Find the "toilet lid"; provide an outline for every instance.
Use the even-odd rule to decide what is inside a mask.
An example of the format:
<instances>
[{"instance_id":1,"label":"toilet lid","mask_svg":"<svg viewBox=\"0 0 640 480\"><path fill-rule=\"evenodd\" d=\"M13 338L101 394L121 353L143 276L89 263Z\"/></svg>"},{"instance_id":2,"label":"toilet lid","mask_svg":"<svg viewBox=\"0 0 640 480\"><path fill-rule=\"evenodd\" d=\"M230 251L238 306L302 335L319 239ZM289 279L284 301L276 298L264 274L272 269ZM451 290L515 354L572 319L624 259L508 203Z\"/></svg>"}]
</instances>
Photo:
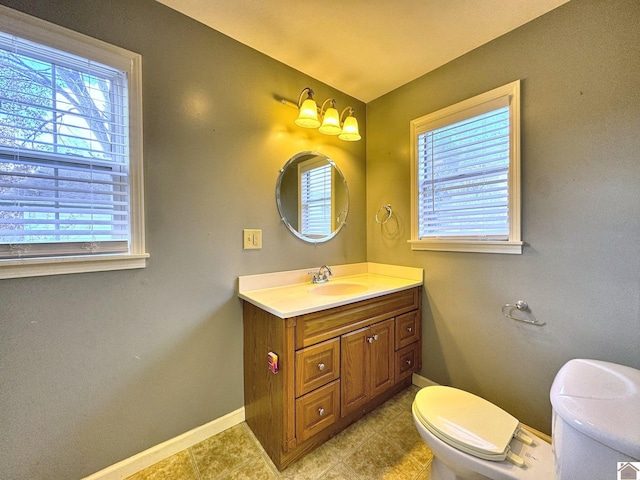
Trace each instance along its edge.
<instances>
[{"instance_id":1,"label":"toilet lid","mask_svg":"<svg viewBox=\"0 0 640 480\"><path fill-rule=\"evenodd\" d=\"M519 425L518 420L500 408L484 399L467 392L450 387L442 386L432 386L421 389L417 394L414 403L414 409L420 422L432 433L446 443L465 452L483 459L498 461L504 460L509 450L509 445Z\"/></svg>"}]
</instances>

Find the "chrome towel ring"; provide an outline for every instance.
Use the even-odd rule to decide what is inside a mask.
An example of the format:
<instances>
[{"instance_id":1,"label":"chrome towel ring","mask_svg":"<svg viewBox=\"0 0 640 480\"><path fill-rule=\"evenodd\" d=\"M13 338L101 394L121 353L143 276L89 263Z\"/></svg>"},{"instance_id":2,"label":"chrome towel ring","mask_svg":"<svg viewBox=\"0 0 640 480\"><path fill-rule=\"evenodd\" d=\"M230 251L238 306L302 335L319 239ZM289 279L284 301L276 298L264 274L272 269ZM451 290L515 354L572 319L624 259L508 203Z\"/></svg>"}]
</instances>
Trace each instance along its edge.
<instances>
[{"instance_id":1,"label":"chrome towel ring","mask_svg":"<svg viewBox=\"0 0 640 480\"><path fill-rule=\"evenodd\" d=\"M375 219L377 223L382 224L383 224L387 223L392 216L392 209L390 204L389 204L382 206L376 213ZM382 216L380 216L381 211L383 211L387 212L382 214Z\"/></svg>"},{"instance_id":2,"label":"chrome towel ring","mask_svg":"<svg viewBox=\"0 0 640 480\"><path fill-rule=\"evenodd\" d=\"M501 310L503 315L507 318L521 322L531 324L537 326L542 326L546 324L546 322L539 322L530 312L527 302L520 300L513 304L507 304L503 306ZM525 313L524 317L517 317L512 315L514 310L520 311Z\"/></svg>"}]
</instances>

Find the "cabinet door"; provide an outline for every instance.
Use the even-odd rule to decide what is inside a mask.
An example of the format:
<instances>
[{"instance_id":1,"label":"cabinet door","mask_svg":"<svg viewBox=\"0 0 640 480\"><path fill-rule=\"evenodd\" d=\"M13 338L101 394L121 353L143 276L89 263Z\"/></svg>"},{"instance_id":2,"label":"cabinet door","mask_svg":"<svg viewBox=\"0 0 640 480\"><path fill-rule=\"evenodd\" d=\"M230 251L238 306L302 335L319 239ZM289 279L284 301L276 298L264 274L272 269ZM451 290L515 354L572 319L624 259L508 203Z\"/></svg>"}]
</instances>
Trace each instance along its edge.
<instances>
[{"instance_id":1,"label":"cabinet door","mask_svg":"<svg viewBox=\"0 0 640 480\"><path fill-rule=\"evenodd\" d=\"M369 336L370 328L364 328L341 336L341 414L343 417L354 411L362 405L366 403L369 397L370 371L370 349Z\"/></svg>"},{"instance_id":2,"label":"cabinet door","mask_svg":"<svg viewBox=\"0 0 640 480\"><path fill-rule=\"evenodd\" d=\"M392 387L394 383L395 368L394 341L395 324L393 318L371 326L369 335L371 356L371 382L370 397L372 398Z\"/></svg>"}]
</instances>

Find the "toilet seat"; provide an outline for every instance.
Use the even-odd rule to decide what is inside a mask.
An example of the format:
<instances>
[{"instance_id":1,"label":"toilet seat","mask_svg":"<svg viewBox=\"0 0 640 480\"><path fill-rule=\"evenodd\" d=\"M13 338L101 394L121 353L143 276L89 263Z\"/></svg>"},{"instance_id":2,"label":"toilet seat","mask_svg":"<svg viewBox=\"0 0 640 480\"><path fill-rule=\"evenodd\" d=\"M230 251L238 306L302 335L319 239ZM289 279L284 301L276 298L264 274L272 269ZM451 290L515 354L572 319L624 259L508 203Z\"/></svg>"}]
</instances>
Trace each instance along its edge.
<instances>
[{"instance_id":1,"label":"toilet seat","mask_svg":"<svg viewBox=\"0 0 640 480\"><path fill-rule=\"evenodd\" d=\"M417 393L414 403L417 418L432 434L451 446L476 457L492 461L501 461L506 460L520 467L524 466L524 460L510 451L510 444L514 437L527 444L531 444L531 438L521 432L518 420L497 406L482 398L468 392L445 386L432 386L422 389Z\"/></svg>"}]
</instances>

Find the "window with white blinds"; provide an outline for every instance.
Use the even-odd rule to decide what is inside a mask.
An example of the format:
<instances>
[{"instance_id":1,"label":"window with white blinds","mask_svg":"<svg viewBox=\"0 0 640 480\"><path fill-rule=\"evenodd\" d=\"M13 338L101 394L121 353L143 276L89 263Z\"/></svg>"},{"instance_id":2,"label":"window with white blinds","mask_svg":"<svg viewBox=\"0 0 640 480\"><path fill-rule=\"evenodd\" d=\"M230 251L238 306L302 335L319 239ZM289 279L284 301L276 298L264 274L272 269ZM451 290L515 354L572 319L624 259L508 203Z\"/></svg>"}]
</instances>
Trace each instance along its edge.
<instances>
[{"instance_id":1,"label":"window with white blinds","mask_svg":"<svg viewBox=\"0 0 640 480\"><path fill-rule=\"evenodd\" d=\"M299 165L300 191L300 214L299 225L301 225L301 233L308 237L321 237L331 234L333 230L332 213L332 170L332 165L320 158L304 162Z\"/></svg>"},{"instance_id":2,"label":"window with white blinds","mask_svg":"<svg viewBox=\"0 0 640 480\"><path fill-rule=\"evenodd\" d=\"M518 81L508 85L426 116L412 122L414 207L412 248L417 249L521 253L519 201L519 94Z\"/></svg>"},{"instance_id":3,"label":"window with white blinds","mask_svg":"<svg viewBox=\"0 0 640 480\"><path fill-rule=\"evenodd\" d=\"M42 30L44 22L9 11L21 21L13 31L5 25L0 33L0 261L86 256L136 254L145 251L140 235L141 209L141 141L135 137L132 148L132 132L139 134L141 127L139 115L132 115L131 106L139 112L139 88L131 83L139 78L139 56L48 24L54 33ZM32 38L22 37L25 32ZM61 43L66 49L57 48Z\"/></svg>"}]
</instances>

